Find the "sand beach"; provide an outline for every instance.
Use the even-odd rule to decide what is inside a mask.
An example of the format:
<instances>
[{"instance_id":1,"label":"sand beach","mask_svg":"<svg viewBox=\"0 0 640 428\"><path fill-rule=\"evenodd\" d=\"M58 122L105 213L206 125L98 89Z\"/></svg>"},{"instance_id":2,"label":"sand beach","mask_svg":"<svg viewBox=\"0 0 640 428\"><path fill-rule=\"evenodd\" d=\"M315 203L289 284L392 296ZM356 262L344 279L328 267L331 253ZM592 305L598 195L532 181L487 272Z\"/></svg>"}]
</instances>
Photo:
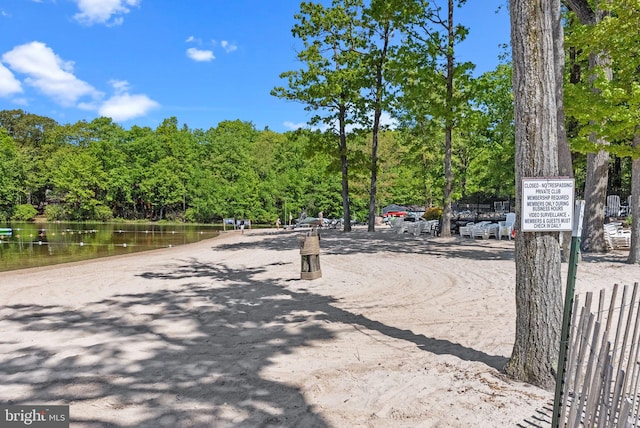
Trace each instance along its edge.
<instances>
[{"instance_id":1,"label":"sand beach","mask_svg":"<svg viewBox=\"0 0 640 428\"><path fill-rule=\"evenodd\" d=\"M513 346L516 318L514 243L509 240L399 236L382 226L375 234L359 229L347 234L335 230L321 231L321 279L300 280L299 231L259 229L223 233L220 237L188 245L83 262L0 273L0 404L69 404L72 427L494 427L520 426L553 399L553 393L508 379L502 371ZM578 268L577 293L597 292L616 283L632 284L640 278L640 266L624 264L624 251L584 257Z\"/></svg>"}]
</instances>

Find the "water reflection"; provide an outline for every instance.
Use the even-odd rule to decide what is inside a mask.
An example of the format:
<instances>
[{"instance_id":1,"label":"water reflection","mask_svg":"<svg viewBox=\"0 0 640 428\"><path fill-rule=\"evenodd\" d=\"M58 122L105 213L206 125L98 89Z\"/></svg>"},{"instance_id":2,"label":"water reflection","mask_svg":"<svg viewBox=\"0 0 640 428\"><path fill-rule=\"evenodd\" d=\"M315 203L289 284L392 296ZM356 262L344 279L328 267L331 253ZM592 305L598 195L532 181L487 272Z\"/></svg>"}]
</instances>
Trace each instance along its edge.
<instances>
[{"instance_id":1,"label":"water reflection","mask_svg":"<svg viewBox=\"0 0 640 428\"><path fill-rule=\"evenodd\" d=\"M221 228L214 226L139 224L119 224L85 223L81 224L59 223L36 224L30 223L13 223L8 225L0 225L0 271L5 271L30 267L42 266L116 255L186 244L217 236Z\"/></svg>"}]
</instances>

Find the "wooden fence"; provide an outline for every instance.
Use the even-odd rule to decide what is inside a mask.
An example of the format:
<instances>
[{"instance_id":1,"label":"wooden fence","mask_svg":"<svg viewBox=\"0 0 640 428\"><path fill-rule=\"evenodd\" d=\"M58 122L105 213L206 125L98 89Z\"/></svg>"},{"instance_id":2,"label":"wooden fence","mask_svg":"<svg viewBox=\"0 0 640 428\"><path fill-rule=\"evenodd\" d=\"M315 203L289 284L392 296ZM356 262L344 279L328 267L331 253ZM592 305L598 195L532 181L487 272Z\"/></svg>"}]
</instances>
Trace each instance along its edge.
<instances>
[{"instance_id":1,"label":"wooden fence","mask_svg":"<svg viewBox=\"0 0 640 428\"><path fill-rule=\"evenodd\" d=\"M559 426L574 427L640 427L638 411L639 405L638 393L640 364L639 360L640 346L640 303L638 299L639 286L636 282L633 287L623 286L619 297L620 287L616 284L613 289L611 297L607 298L603 289L599 294L597 312L592 311L593 293L586 293L584 303L581 307L577 296L574 302L565 379L563 384L562 403L560 407ZM628 289L632 289L630 297Z\"/></svg>"}]
</instances>

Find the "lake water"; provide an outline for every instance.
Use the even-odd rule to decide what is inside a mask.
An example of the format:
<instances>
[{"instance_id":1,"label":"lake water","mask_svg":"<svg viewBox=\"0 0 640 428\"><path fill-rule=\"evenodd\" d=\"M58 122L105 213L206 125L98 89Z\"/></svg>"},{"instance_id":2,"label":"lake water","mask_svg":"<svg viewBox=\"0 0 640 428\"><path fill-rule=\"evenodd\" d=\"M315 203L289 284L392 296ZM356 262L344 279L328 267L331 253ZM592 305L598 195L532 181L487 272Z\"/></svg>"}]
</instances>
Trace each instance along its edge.
<instances>
[{"instance_id":1,"label":"lake water","mask_svg":"<svg viewBox=\"0 0 640 428\"><path fill-rule=\"evenodd\" d=\"M62 263L130 253L191 243L217 236L222 228L217 226L185 225L134 224L74 223L12 223L10 224L0 224L0 271L4 271ZM12 228L11 232L7 232L4 228Z\"/></svg>"}]
</instances>

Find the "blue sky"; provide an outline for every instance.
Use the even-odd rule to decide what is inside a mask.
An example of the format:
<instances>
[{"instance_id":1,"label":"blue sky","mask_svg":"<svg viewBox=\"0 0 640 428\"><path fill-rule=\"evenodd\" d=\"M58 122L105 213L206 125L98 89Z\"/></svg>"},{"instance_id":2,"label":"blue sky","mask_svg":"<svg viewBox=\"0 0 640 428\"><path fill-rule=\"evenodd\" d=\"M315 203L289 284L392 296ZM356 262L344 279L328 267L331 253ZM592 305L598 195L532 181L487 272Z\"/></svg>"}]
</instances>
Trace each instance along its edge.
<instances>
[{"instance_id":1,"label":"blue sky","mask_svg":"<svg viewBox=\"0 0 640 428\"><path fill-rule=\"evenodd\" d=\"M126 128L134 125L155 127L166 118L174 116L191 129L215 127L220 121L238 119L252 122L258 130L267 127L278 132L284 132L304 125L310 117L301 104L277 99L269 94L272 87L284 84L277 76L284 71L300 69L294 54L301 44L290 35L295 13L299 11L300 0L0 0L0 110L17 109L52 118L60 123L72 123L83 119L89 121L100 116L109 116ZM468 39L458 47L459 60L475 62L478 74L494 69L499 62L498 56L505 51L499 46L509 42L509 19L504 0L470 0L457 14L457 21L470 28Z\"/></svg>"}]
</instances>

